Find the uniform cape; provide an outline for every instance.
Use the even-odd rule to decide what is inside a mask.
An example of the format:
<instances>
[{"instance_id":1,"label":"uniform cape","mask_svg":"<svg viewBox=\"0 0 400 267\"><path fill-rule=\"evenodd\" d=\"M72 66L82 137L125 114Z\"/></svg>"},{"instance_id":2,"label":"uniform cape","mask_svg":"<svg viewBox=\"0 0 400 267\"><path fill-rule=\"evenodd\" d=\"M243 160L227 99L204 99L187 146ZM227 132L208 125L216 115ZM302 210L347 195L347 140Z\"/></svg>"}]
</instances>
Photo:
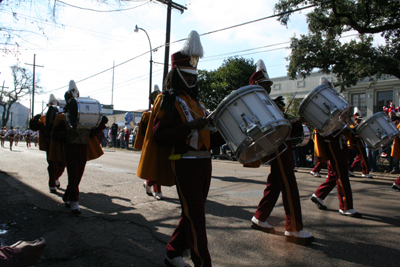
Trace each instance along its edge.
<instances>
[{"instance_id":1,"label":"uniform cape","mask_svg":"<svg viewBox=\"0 0 400 267\"><path fill-rule=\"evenodd\" d=\"M39 130L39 150L44 151L46 151L46 134L44 128L45 127L40 127ZM42 115L39 120L39 123L44 124L42 125L46 126L46 115Z\"/></svg>"},{"instance_id":2,"label":"uniform cape","mask_svg":"<svg viewBox=\"0 0 400 267\"><path fill-rule=\"evenodd\" d=\"M322 158L322 161L327 161L328 159L324 147L324 139L318 134L316 130L315 129L313 134L314 148L314 153L316 157Z\"/></svg>"},{"instance_id":3,"label":"uniform cape","mask_svg":"<svg viewBox=\"0 0 400 267\"><path fill-rule=\"evenodd\" d=\"M142 133L143 131L143 124L148 123L151 115L151 111L147 111L142 114L141 121L140 121L136 135L134 146L133 146L135 149L142 150L143 145L145 137L146 136ZM147 133L147 130L146 131Z\"/></svg>"},{"instance_id":4,"label":"uniform cape","mask_svg":"<svg viewBox=\"0 0 400 267\"><path fill-rule=\"evenodd\" d=\"M158 146L155 142L153 135L153 130L154 120L156 117L161 118L165 113L165 111L160 109L161 105L162 95L158 95L155 101L153 110L150 115L147 127L146 134L143 141L142 152L137 171L137 176L143 179L152 181L157 183L157 185L167 186L171 186L175 185L175 179L174 174L172 170L171 161L168 159L171 153L172 146Z\"/></svg>"},{"instance_id":5,"label":"uniform cape","mask_svg":"<svg viewBox=\"0 0 400 267\"><path fill-rule=\"evenodd\" d=\"M64 146L63 141L55 140L52 137L50 143L49 156L49 160L56 161L65 162L64 151ZM89 161L100 157L104 153L96 136L89 138L87 145L87 161ZM65 114L61 113L56 115L53 128L62 123L65 123L68 131L70 130L70 127L66 120Z\"/></svg>"}]
</instances>

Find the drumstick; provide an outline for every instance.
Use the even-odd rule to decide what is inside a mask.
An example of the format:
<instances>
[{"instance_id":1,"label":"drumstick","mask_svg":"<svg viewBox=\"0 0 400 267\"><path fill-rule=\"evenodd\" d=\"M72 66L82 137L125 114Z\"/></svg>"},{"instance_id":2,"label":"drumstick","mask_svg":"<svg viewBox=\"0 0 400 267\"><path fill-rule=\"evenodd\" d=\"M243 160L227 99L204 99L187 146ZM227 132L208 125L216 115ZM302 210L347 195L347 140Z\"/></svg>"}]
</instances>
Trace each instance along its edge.
<instances>
[{"instance_id":1,"label":"drumstick","mask_svg":"<svg viewBox=\"0 0 400 267\"><path fill-rule=\"evenodd\" d=\"M210 119L214 114L216 110L212 111L206 118L206 119ZM186 137L189 138L192 136L192 135L196 130L192 130L192 132Z\"/></svg>"},{"instance_id":2,"label":"drumstick","mask_svg":"<svg viewBox=\"0 0 400 267\"><path fill-rule=\"evenodd\" d=\"M295 98L295 97L297 94L297 92L295 92L286 109L284 113L285 114L286 114L289 108L293 102Z\"/></svg>"}]
</instances>

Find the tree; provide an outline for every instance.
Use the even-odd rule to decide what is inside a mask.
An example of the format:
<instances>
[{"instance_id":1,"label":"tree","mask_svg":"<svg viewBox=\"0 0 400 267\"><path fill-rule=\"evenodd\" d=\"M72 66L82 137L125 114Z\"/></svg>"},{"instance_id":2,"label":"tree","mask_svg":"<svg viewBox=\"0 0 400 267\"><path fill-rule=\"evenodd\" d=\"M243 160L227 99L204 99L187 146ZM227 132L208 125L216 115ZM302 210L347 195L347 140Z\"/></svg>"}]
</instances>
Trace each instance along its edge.
<instances>
[{"instance_id":1,"label":"tree","mask_svg":"<svg viewBox=\"0 0 400 267\"><path fill-rule=\"evenodd\" d=\"M198 83L201 92L200 95L200 100L211 110L215 110L222 100L233 91L249 84L249 79L256 69L253 59L246 59L238 56L226 59L220 67L216 70L209 71L203 70L199 70Z\"/></svg>"},{"instance_id":2,"label":"tree","mask_svg":"<svg viewBox=\"0 0 400 267\"><path fill-rule=\"evenodd\" d=\"M6 125L10 117L10 111L13 104L18 102L21 98L31 93L31 90L33 82L33 75L25 68L15 65L10 67L12 71L12 73L14 84L13 89L5 91L3 87L0 93L0 104L3 108L2 119L2 127ZM35 90L42 88L36 84L39 84L39 78L35 78Z\"/></svg>"},{"instance_id":3,"label":"tree","mask_svg":"<svg viewBox=\"0 0 400 267\"><path fill-rule=\"evenodd\" d=\"M64 3L60 3L55 0L17 0L13 1L9 0L0 0L0 11L7 11L2 13L13 17L14 21L18 21L24 10L29 10L34 14L30 14L28 19L37 26L34 30L32 30L25 26L24 28L16 28L15 25L2 25L0 22L0 43L5 45L14 44L13 39L16 37L25 38L31 34L37 34L42 36L46 36L45 28L44 24L51 20L57 25L57 13L60 8L70 4ZM120 7L124 2L128 2L130 1L112 0L92 0L95 2L110 5L110 2L116 2ZM15 53L15 51L4 46L3 53Z\"/></svg>"},{"instance_id":4,"label":"tree","mask_svg":"<svg viewBox=\"0 0 400 267\"><path fill-rule=\"evenodd\" d=\"M291 100L293 97L293 93L288 94L287 92L285 95L286 104L285 102L285 109L287 109L287 113L286 114L290 116L288 117L294 118L299 117L299 109L301 101L299 98L294 98L290 106L287 105L289 105Z\"/></svg>"},{"instance_id":5,"label":"tree","mask_svg":"<svg viewBox=\"0 0 400 267\"><path fill-rule=\"evenodd\" d=\"M316 68L325 73L332 73L338 78L333 85L340 86L342 92L347 87L354 85L360 80L369 77L371 82L390 74L400 79L400 22L399 17L400 1L386 0L310 0L280 0L275 6L275 11L281 14L278 20L287 27L292 11L300 6L310 4L314 5L314 10L307 14L307 19L309 31L308 35L300 35L300 38L292 37L290 47L292 52L287 59L289 61L288 76L294 80L298 74L304 78ZM359 34L358 39L346 43L338 41L344 34L355 30ZM379 34L386 40L384 45L374 45L374 34Z\"/></svg>"}]
</instances>

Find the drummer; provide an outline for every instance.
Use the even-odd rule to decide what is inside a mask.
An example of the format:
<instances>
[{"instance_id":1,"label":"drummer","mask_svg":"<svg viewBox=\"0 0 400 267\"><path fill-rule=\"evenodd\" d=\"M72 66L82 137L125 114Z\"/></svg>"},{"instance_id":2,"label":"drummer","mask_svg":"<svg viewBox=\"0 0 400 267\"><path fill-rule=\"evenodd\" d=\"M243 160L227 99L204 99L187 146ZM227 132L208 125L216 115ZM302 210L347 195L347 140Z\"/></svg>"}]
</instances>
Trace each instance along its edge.
<instances>
[{"instance_id":1,"label":"drummer","mask_svg":"<svg viewBox=\"0 0 400 267\"><path fill-rule=\"evenodd\" d=\"M10 128L10 130L8 130L5 136L6 139L8 136L8 140L10 144L10 150L12 151L13 144L14 142L14 138L17 132L12 125Z\"/></svg>"},{"instance_id":2,"label":"drummer","mask_svg":"<svg viewBox=\"0 0 400 267\"><path fill-rule=\"evenodd\" d=\"M16 130L16 134L14 140L15 142L15 146L17 146L22 134L22 132L17 125Z\"/></svg>"},{"instance_id":3,"label":"drummer","mask_svg":"<svg viewBox=\"0 0 400 267\"><path fill-rule=\"evenodd\" d=\"M345 216L357 218L361 218L362 214L356 211L353 207L353 203L352 192L349 179L348 147L345 143L346 131L338 132L341 130L338 130L325 137L319 134L314 135L315 150L316 156L319 156L327 160L328 166L328 175L324 183L322 183L311 197L310 200L315 203L318 208L322 210L328 210L324 203L324 199L328 196L335 186L337 187L339 202L339 213ZM326 78L322 77L321 80L321 84L325 84L331 86L329 82Z\"/></svg>"},{"instance_id":4,"label":"drummer","mask_svg":"<svg viewBox=\"0 0 400 267\"><path fill-rule=\"evenodd\" d=\"M349 177L354 177L355 176L353 172L357 166L361 164L362 170L362 177L369 178L373 178L373 176L369 174L370 170L367 156L366 151L366 147L359 135L355 131L356 127L360 124L363 118L359 109L356 106L354 109L354 113L353 117L355 122L350 127L355 130L349 134L348 143L350 149L354 149L356 152L356 157L352 163L349 168Z\"/></svg>"},{"instance_id":5,"label":"drummer","mask_svg":"<svg viewBox=\"0 0 400 267\"><path fill-rule=\"evenodd\" d=\"M1 143L1 147L4 147L5 140L5 136L7 132L6 127L5 125L0 131L0 137Z\"/></svg>"},{"instance_id":6,"label":"drummer","mask_svg":"<svg viewBox=\"0 0 400 267\"><path fill-rule=\"evenodd\" d=\"M90 129L78 129L78 116L79 112L76 98L79 98L79 92L75 82L72 79L69 84L69 88L64 96L66 103L63 113L56 114L51 135L50 143L49 160L54 161L65 161L67 169L68 179L68 184L63 196L63 200L66 207L71 209L71 213L75 215L81 214L79 203L79 187L85 168L87 161L98 158L104 153L96 136L100 132L107 127L105 125L108 121L107 117L103 116L100 123L97 127Z\"/></svg>"},{"instance_id":7,"label":"drummer","mask_svg":"<svg viewBox=\"0 0 400 267\"><path fill-rule=\"evenodd\" d=\"M275 153L276 158L271 161L271 166L270 173L267 180L267 185L264 191L264 194L252 219L252 228L258 230L268 233L275 233L275 229L267 221L281 193L286 216L286 230L284 234L287 241L300 244L308 244L316 240L313 236L303 229L302 215L301 210L299 193L294 170L294 161L291 140L286 140L278 149ZM260 59L257 63L257 71L250 77L250 85L259 85L265 89L268 94L270 94L273 82L269 78L264 62ZM259 167L262 163L267 161L270 158L268 157L260 160L260 161L244 165L248 167ZM299 120L292 123L292 131L302 131L302 125ZM283 110L284 106L283 97L280 96L274 100L278 107ZM279 152L283 151L286 143L287 149L278 156Z\"/></svg>"}]
</instances>

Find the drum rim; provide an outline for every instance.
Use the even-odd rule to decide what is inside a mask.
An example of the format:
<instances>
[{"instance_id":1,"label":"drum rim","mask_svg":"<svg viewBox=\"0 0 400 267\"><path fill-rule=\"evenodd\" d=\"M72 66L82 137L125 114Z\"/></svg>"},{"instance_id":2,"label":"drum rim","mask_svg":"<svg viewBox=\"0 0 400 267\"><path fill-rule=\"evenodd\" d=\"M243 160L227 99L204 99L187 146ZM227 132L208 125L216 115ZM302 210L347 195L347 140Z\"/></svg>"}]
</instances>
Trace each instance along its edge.
<instances>
[{"instance_id":1,"label":"drum rim","mask_svg":"<svg viewBox=\"0 0 400 267\"><path fill-rule=\"evenodd\" d=\"M348 115L352 112L351 111L352 106L348 103L347 103L344 109L339 113L339 117L346 113L350 113ZM317 128L320 134L320 135L324 136L324 137L329 135L335 131L336 130L340 128L338 127L333 130L326 132L319 129L320 128L313 126L316 128ZM328 125L332 123L332 120L327 120L323 125L322 129L323 128L327 126L325 125ZM307 121L307 118L306 119ZM343 124L343 121L342 122Z\"/></svg>"},{"instance_id":2,"label":"drum rim","mask_svg":"<svg viewBox=\"0 0 400 267\"><path fill-rule=\"evenodd\" d=\"M251 159L252 160L244 161L240 160L240 155L241 151L242 153L248 146L249 141L253 140L250 136L246 136L246 138L242 140L242 141L237 147L236 152L235 150L235 155L238 161L239 161L242 163L248 163L256 161L261 159L265 157L266 156L270 155L280 147L286 140L290 134L291 130L291 125L290 121L287 120L288 123L286 124L281 125L289 127L289 131L287 132L286 136L283 140L277 147L272 149L269 151L267 151L265 155ZM281 122L283 121L278 121Z\"/></svg>"},{"instance_id":3,"label":"drum rim","mask_svg":"<svg viewBox=\"0 0 400 267\"><path fill-rule=\"evenodd\" d=\"M303 131L301 135L302 138L303 136L303 139L297 144L293 144L293 139L292 142L292 147L298 147L305 146L311 139L312 134L311 133L310 129L306 125L302 125L303 127ZM306 135L304 129L307 129L308 135ZM308 138L308 141L305 142L305 140L307 140ZM306 138L304 137L307 136Z\"/></svg>"},{"instance_id":4,"label":"drum rim","mask_svg":"<svg viewBox=\"0 0 400 267\"><path fill-rule=\"evenodd\" d=\"M259 89L255 91L262 91L272 100L264 88L258 85L246 85L248 86L243 86L227 95L220 103L215 111L214 116L213 118L216 124L218 123L218 119L221 115L221 109L226 106L228 105L240 95L241 95L245 92L250 91L253 89Z\"/></svg>"},{"instance_id":5,"label":"drum rim","mask_svg":"<svg viewBox=\"0 0 400 267\"><path fill-rule=\"evenodd\" d=\"M370 147L373 151L377 150L378 149L386 146L396 138L400 133L400 131L397 132L392 134L391 134L386 138L381 140L381 142L377 142L374 146ZM363 141L367 143L363 138L362 136L360 137L364 140ZM368 148L368 145L367 146Z\"/></svg>"},{"instance_id":6,"label":"drum rim","mask_svg":"<svg viewBox=\"0 0 400 267\"><path fill-rule=\"evenodd\" d=\"M363 120L356 128L356 129L358 132L362 130L362 128L364 128L367 124L367 123L371 121L372 118L386 116L385 112L381 111L380 111L376 113L366 119ZM389 117L388 118L389 120Z\"/></svg>"}]
</instances>

